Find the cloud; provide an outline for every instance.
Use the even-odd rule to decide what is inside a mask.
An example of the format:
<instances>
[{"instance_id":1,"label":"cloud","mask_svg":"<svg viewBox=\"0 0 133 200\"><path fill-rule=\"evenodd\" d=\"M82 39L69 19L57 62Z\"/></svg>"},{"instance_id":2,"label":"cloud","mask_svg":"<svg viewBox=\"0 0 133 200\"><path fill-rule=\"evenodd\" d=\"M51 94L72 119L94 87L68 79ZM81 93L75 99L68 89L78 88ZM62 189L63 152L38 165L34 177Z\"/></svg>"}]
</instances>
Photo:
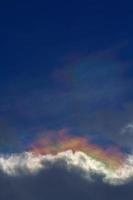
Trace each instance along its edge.
<instances>
[{"instance_id":1,"label":"cloud","mask_svg":"<svg viewBox=\"0 0 133 200\"><path fill-rule=\"evenodd\" d=\"M50 131L46 134L43 133L32 142L28 150L21 153L0 154L0 189L0 199L5 200L13 199L14 200L45 200L43 199L52 200L80 200L81 198L85 200L100 200L98 199L107 200L117 199L126 200L124 199L130 200L133 195L132 189L133 185L133 155L125 153L118 148L105 148L96 144L92 144L88 137L70 135L67 129L62 129L60 130Z\"/></svg>"},{"instance_id":2,"label":"cloud","mask_svg":"<svg viewBox=\"0 0 133 200\"><path fill-rule=\"evenodd\" d=\"M113 186L100 181L98 178L94 181L89 181L83 178L73 171L67 170L60 166L53 166L46 169L48 170L42 170L35 174L29 174L18 176L11 176L1 173L0 174L0 187L2 188L0 191L0 199L5 200L11 200L9 199L18 200L45 200L43 199L52 200L78 200L82 199L87 200L100 200L98 199L106 200L108 197L108 200L119 200L117 199L126 200L131 200L133 195L133 191L132 190L133 184L129 183L125 185Z\"/></svg>"},{"instance_id":3,"label":"cloud","mask_svg":"<svg viewBox=\"0 0 133 200\"><path fill-rule=\"evenodd\" d=\"M46 171L50 168L54 166L60 166L67 171L74 172L89 181L94 181L96 180L98 176L101 180L101 181L109 184L116 185L124 184L128 182L133 179L133 155L128 155L128 156L125 162L120 168L116 169L112 169L108 167L105 163L94 159L94 158L90 157L84 153L80 151L78 151L74 153L70 150L54 155L36 155L31 152L26 152L19 154L14 154L7 156L4 155L0 157L0 171L9 176L15 177L16 176L21 176L34 175L39 173L44 170L46 170Z\"/></svg>"},{"instance_id":4,"label":"cloud","mask_svg":"<svg viewBox=\"0 0 133 200\"><path fill-rule=\"evenodd\" d=\"M78 200L82 199L87 200L100 200L98 199L106 200L108 197L108 200L119 200L117 199L126 200L131 200L133 195L132 186L133 188L133 182L128 180L132 180L133 176L133 156L129 155L127 159L122 168L116 171L112 171L103 163L97 161L88 156L82 152L78 152L74 153L71 151L67 151L54 155L36 155L31 152L24 152L20 154L4 155L0 155L0 199L3 200L45 200L43 199L52 200Z\"/></svg>"},{"instance_id":5,"label":"cloud","mask_svg":"<svg viewBox=\"0 0 133 200\"><path fill-rule=\"evenodd\" d=\"M121 141L120 139L119 143L126 145L132 149L133 151L133 144L132 146L133 142L133 123L131 123L133 122L129 123L122 128L119 135L121 136Z\"/></svg>"}]
</instances>

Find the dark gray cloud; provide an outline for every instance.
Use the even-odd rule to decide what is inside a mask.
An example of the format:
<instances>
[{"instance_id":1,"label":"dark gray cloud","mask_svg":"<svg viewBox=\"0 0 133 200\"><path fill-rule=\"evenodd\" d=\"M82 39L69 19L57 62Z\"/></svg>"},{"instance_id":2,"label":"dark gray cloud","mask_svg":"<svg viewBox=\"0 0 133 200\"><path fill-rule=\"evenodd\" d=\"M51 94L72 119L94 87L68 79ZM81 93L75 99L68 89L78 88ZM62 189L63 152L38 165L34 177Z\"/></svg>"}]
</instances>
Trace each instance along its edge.
<instances>
[{"instance_id":1,"label":"dark gray cloud","mask_svg":"<svg viewBox=\"0 0 133 200\"><path fill-rule=\"evenodd\" d=\"M98 199L107 200L131 200L133 196L133 192L132 188L133 186L133 182L126 185L118 186L112 186L104 183L97 177L95 182L90 182L87 180L83 179L76 173L72 171L71 172L66 170L60 166L54 166L35 175L31 175L15 177L11 177L4 174L0 172L0 188L1 186L0 195L0 200L11 200L9 199L17 200L53 200L53 199L58 200L82 200L80 199L89 200L100 200Z\"/></svg>"}]
</instances>

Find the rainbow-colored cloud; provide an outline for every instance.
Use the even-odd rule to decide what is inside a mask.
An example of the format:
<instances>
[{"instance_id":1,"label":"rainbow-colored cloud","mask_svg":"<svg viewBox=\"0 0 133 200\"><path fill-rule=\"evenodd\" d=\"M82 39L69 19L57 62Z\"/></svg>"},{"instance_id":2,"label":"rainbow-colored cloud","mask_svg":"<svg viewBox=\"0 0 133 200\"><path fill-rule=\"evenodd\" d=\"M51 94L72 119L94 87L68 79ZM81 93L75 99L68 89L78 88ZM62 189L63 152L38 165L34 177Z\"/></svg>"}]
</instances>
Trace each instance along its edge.
<instances>
[{"instance_id":1,"label":"rainbow-colored cloud","mask_svg":"<svg viewBox=\"0 0 133 200\"><path fill-rule=\"evenodd\" d=\"M89 138L82 136L73 136L69 134L67 129L61 129L63 130L55 131L51 131L44 135L39 137L30 147L30 151L34 154L39 155L39 154L44 155L50 154L53 155L70 150L74 153L78 151L80 151L93 158L104 163L106 166L112 169L116 169L120 167L124 162L125 160L125 156L120 150L117 146L109 146L109 147L105 149L101 147L96 144L92 144L90 139Z\"/></svg>"},{"instance_id":2,"label":"rainbow-colored cloud","mask_svg":"<svg viewBox=\"0 0 133 200\"><path fill-rule=\"evenodd\" d=\"M46 134L39 137L28 147L27 151L20 153L16 154L4 155L0 154L0 170L9 176L16 176L39 173L41 169L42 170L46 170L49 166L53 165L52 166L60 164L67 170L73 170L77 172L85 178L89 180L93 179L95 173L95 177L100 176L102 181L111 184L119 185L120 184L124 184L128 181L133 179L133 154L127 154L123 153L117 146L110 146L106 149L96 144L92 144L90 139L86 137L78 136L74 136L70 135L68 129L63 129L58 131L50 131ZM65 161L65 165L62 165Z\"/></svg>"}]
</instances>

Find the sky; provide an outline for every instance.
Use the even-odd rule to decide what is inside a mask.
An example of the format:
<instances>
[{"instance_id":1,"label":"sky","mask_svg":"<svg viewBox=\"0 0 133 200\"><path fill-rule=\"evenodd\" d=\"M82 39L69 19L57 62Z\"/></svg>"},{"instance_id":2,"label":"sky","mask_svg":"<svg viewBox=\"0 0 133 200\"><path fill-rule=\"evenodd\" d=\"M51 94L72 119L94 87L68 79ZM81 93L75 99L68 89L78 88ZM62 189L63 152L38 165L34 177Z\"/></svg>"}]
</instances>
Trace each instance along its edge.
<instances>
[{"instance_id":1,"label":"sky","mask_svg":"<svg viewBox=\"0 0 133 200\"><path fill-rule=\"evenodd\" d=\"M133 196L132 188L133 184L133 97L132 89L133 85L133 28L132 24L133 18L133 4L131 0L124 1L86 0L56 1L12 0L0 1L0 178L0 185L2 189L0 192L0 200L6 200L11 199L15 200L70 199L80 199L89 200L105 199L130 200Z\"/></svg>"}]
</instances>

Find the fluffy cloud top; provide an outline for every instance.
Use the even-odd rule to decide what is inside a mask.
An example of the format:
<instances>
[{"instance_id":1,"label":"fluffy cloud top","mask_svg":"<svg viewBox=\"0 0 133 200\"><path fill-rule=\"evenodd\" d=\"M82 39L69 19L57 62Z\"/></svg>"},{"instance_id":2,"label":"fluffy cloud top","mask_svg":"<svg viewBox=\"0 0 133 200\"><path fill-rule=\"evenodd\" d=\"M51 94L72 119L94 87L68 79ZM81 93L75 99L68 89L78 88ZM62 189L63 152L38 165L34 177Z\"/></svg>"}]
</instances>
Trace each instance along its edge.
<instances>
[{"instance_id":1,"label":"fluffy cloud top","mask_svg":"<svg viewBox=\"0 0 133 200\"><path fill-rule=\"evenodd\" d=\"M62 166L65 170L75 172L79 174L81 177L81 175L86 179L90 181L92 181L97 177L101 177L102 181L110 184L117 185L127 183L128 181L133 179L133 155L128 155L126 160L125 161L122 166L117 169L112 169L107 166L104 162L100 161L97 160L91 157L80 151L78 151L74 153L70 150L54 155L36 155L30 152L26 152L19 154L5 155L1 155L0 158L0 169L1 171L9 176L23 176L36 174L42 171L42 170L46 170L52 167L57 165Z\"/></svg>"}]
</instances>

